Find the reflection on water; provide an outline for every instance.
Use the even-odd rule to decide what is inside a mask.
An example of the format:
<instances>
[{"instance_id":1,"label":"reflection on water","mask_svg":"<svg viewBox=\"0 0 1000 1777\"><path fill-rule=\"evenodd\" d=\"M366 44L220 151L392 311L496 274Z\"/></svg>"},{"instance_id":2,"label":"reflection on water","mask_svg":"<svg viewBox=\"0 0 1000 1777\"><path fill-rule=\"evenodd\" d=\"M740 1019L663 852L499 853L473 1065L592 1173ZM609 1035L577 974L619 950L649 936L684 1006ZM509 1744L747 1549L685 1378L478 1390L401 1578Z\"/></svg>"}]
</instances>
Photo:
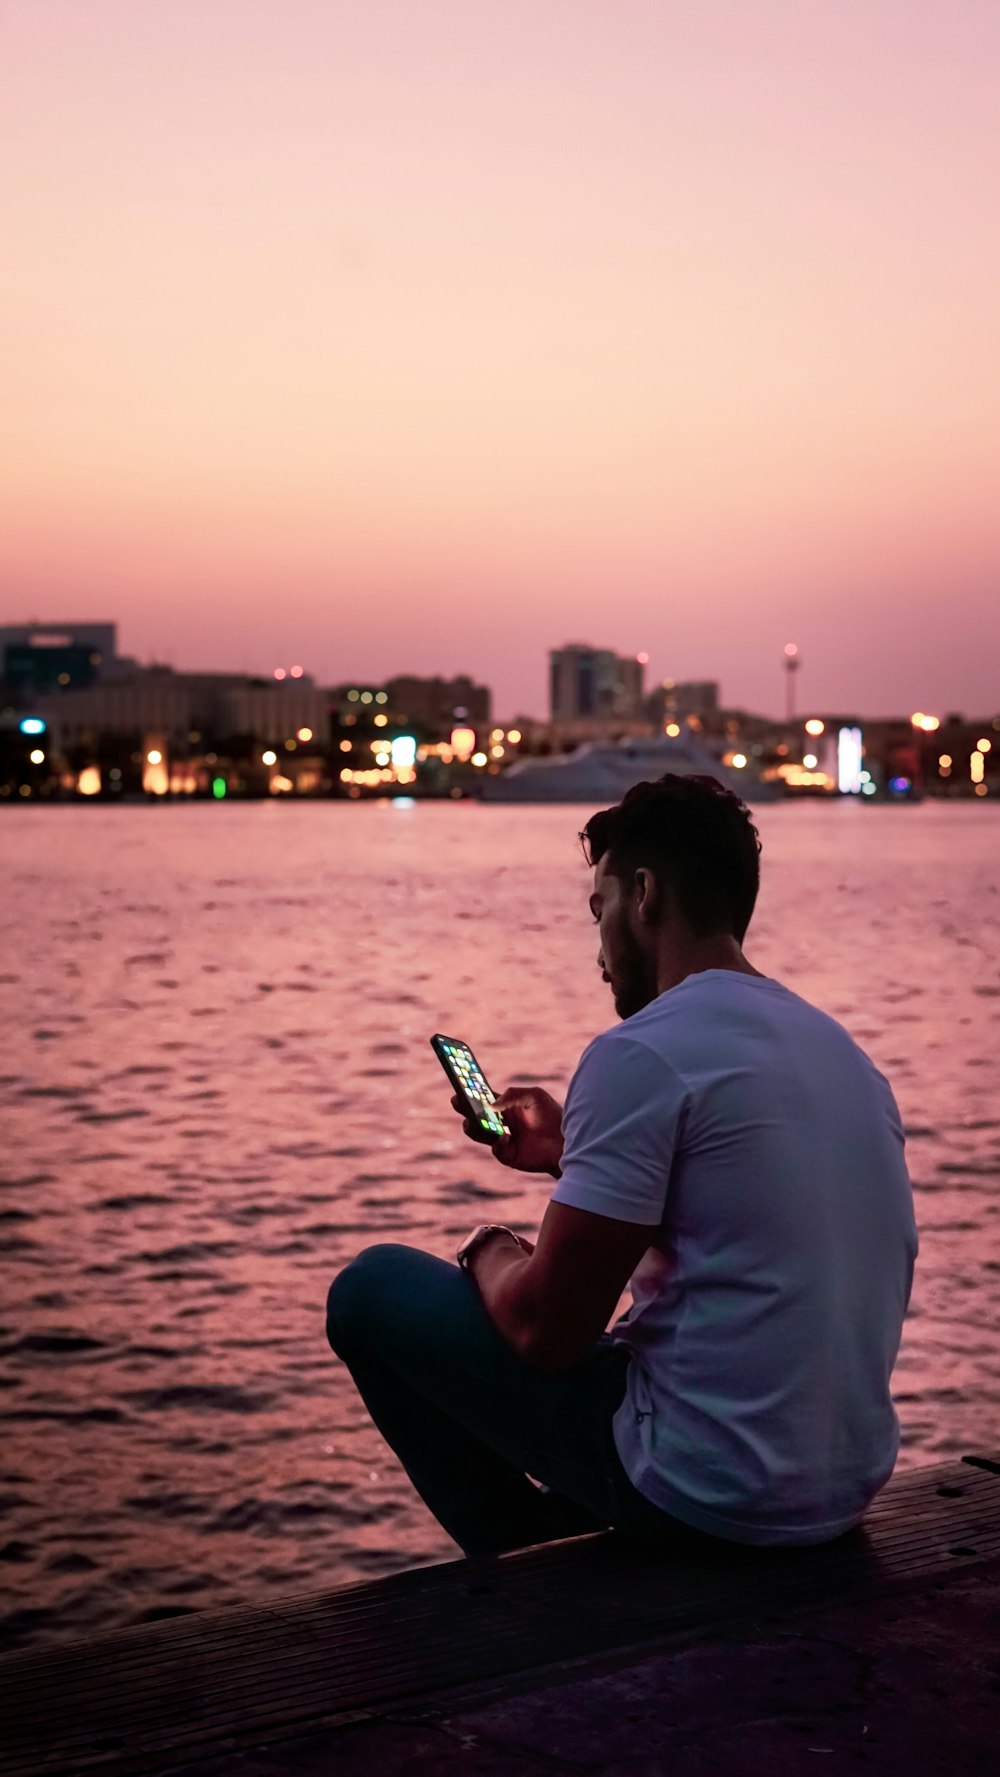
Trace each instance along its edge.
<instances>
[{"instance_id":1,"label":"reflection on water","mask_svg":"<svg viewBox=\"0 0 1000 1777\"><path fill-rule=\"evenodd\" d=\"M413 1242L448 1257L468 1228L487 1218L534 1231L550 1187L505 1171L457 1134L428 1035L440 1029L469 1039L497 1087L521 1077L560 1093L586 1040L614 1019L586 906L587 874L573 839L586 809L335 805L21 810L3 820L5 883L0 971L6 1039L0 1069L5 1141L0 1163L0 1388L6 1423L0 1460L0 1540L7 1639L74 1635L163 1614L347 1581L455 1553L406 1484L325 1345L322 1311L329 1277L362 1246L380 1238ZM997 1444L1000 1361L1000 1100L997 1089L1000 989L995 812L989 808L813 806L760 808L765 885L749 951L756 964L839 1016L893 1080L907 1124L923 1242L913 1309L896 1378L908 1464Z\"/></svg>"}]
</instances>

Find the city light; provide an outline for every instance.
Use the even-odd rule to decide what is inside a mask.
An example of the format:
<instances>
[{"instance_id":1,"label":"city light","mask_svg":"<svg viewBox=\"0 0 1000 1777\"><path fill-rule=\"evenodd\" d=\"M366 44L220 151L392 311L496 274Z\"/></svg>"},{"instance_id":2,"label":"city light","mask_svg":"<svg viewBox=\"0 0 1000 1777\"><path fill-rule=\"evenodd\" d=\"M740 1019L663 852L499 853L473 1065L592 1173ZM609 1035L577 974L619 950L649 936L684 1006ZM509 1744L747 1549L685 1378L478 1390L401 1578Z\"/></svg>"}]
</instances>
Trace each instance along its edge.
<instances>
[{"instance_id":1,"label":"city light","mask_svg":"<svg viewBox=\"0 0 1000 1777\"><path fill-rule=\"evenodd\" d=\"M984 754L990 752L992 744L989 738L983 737L976 742L978 752Z\"/></svg>"},{"instance_id":2,"label":"city light","mask_svg":"<svg viewBox=\"0 0 1000 1777\"><path fill-rule=\"evenodd\" d=\"M37 765L44 763L46 755L43 750L36 748L31 751L29 757L31 763Z\"/></svg>"},{"instance_id":3,"label":"city light","mask_svg":"<svg viewBox=\"0 0 1000 1777\"><path fill-rule=\"evenodd\" d=\"M143 769L142 782L143 791L149 795L162 796L168 794L170 787L170 780L167 767L162 751L154 747L146 751Z\"/></svg>"},{"instance_id":4,"label":"city light","mask_svg":"<svg viewBox=\"0 0 1000 1777\"><path fill-rule=\"evenodd\" d=\"M450 743L454 753L462 763L467 761L474 751L476 744L476 733L474 729L464 726L460 726L453 729L450 736Z\"/></svg>"},{"instance_id":5,"label":"city light","mask_svg":"<svg viewBox=\"0 0 1000 1777\"><path fill-rule=\"evenodd\" d=\"M741 770L745 768L747 764L747 757L742 753L736 753L732 755L731 763L734 768Z\"/></svg>"},{"instance_id":6,"label":"city light","mask_svg":"<svg viewBox=\"0 0 1000 1777\"><path fill-rule=\"evenodd\" d=\"M278 681L283 681L286 677L286 669L279 667L274 669L273 677Z\"/></svg>"},{"instance_id":7,"label":"city light","mask_svg":"<svg viewBox=\"0 0 1000 1777\"><path fill-rule=\"evenodd\" d=\"M353 744L349 739L342 739L339 744L339 749L343 752L351 752Z\"/></svg>"},{"instance_id":8,"label":"city light","mask_svg":"<svg viewBox=\"0 0 1000 1777\"><path fill-rule=\"evenodd\" d=\"M301 665L293 665L290 670L290 677L297 679L303 677L304 670Z\"/></svg>"},{"instance_id":9,"label":"city light","mask_svg":"<svg viewBox=\"0 0 1000 1777\"><path fill-rule=\"evenodd\" d=\"M220 776L214 776L212 783L212 794L215 799L224 799L227 793L227 783L225 778Z\"/></svg>"},{"instance_id":10,"label":"city light","mask_svg":"<svg viewBox=\"0 0 1000 1777\"><path fill-rule=\"evenodd\" d=\"M46 732L46 724L43 719L34 717L24 717L19 723L19 731L26 736L33 735L40 735Z\"/></svg>"},{"instance_id":11,"label":"city light","mask_svg":"<svg viewBox=\"0 0 1000 1777\"><path fill-rule=\"evenodd\" d=\"M889 782L889 791L895 794L905 794L911 787L911 781L909 777L900 775L891 778Z\"/></svg>"},{"instance_id":12,"label":"city light","mask_svg":"<svg viewBox=\"0 0 1000 1777\"><path fill-rule=\"evenodd\" d=\"M490 747L490 756L494 759L500 759L504 757L505 749L503 745L497 744Z\"/></svg>"},{"instance_id":13,"label":"city light","mask_svg":"<svg viewBox=\"0 0 1000 1777\"><path fill-rule=\"evenodd\" d=\"M391 762L398 771L409 771L414 767L417 753L417 744L414 736L405 734L394 737L390 747L390 754Z\"/></svg>"},{"instance_id":14,"label":"city light","mask_svg":"<svg viewBox=\"0 0 1000 1777\"><path fill-rule=\"evenodd\" d=\"M491 741L495 743L503 741L504 737L504 732L502 728L494 728L491 732Z\"/></svg>"},{"instance_id":15,"label":"city light","mask_svg":"<svg viewBox=\"0 0 1000 1777\"><path fill-rule=\"evenodd\" d=\"M814 753L804 754L802 763L806 769L811 771L816 769L818 765L818 758Z\"/></svg>"},{"instance_id":16,"label":"city light","mask_svg":"<svg viewBox=\"0 0 1000 1777\"><path fill-rule=\"evenodd\" d=\"M101 776L100 769L96 766L89 766L82 769L77 780L77 792L84 796L91 796L99 794L101 789Z\"/></svg>"},{"instance_id":17,"label":"city light","mask_svg":"<svg viewBox=\"0 0 1000 1777\"><path fill-rule=\"evenodd\" d=\"M313 730L305 725L297 731L297 739L301 742L305 743L313 740Z\"/></svg>"},{"instance_id":18,"label":"city light","mask_svg":"<svg viewBox=\"0 0 1000 1777\"><path fill-rule=\"evenodd\" d=\"M478 751L472 754L471 762L474 767L480 768L486 766L487 762L487 756L483 751Z\"/></svg>"},{"instance_id":19,"label":"city light","mask_svg":"<svg viewBox=\"0 0 1000 1777\"><path fill-rule=\"evenodd\" d=\"M811 736L816 737L822 735L825 731L825 724L821 719L813 718L806 721L805 726L805 732Z\"/></svg>"},{"instance_id":20,"label":"city light","mask_svg":"<svg viewBox=\"0 0 1000 1777\"><path fill-rule=\"evenodd\" d=\"M798 648L796 644L790 642L784 646L784 653L786 657L791 660L796 658L798 654Z\"/></svg>"},{"instance_id":21,"label":"city light","mask_svg":"<svg viewBox=\"0 0 1000 1777\"><path fill-rule=\"evenodd\" d=\"M858 726L844 726L838 732L837 755L838 764L837 779L838 788L841 794L858 794L862 789L861 775L863 755L862 732Z\"/></svg>"},{"instance_id":22,"label":"city light","mask_svg":"<svg viewBox=\"0 0 1000 1777\"><path fill-rule=\"evenodd\" d=\"M913 727L928 733L936 731L940 726L940 721L938 717L921 712L915 712L911 717L911 723Z\"/></svg>"},{"instance_id":23,"label":"city light","mask_svg":"<svg viewBox=\"0 0 1000 1777\"><path fill-rule=\"evenodd\" d=\"M677 738L681 732L679 724L672 721L666 727L665 732L668 737L673 738Z\"/></svg>"},{"instance_id":24,"label":"city light","mask_svg":"<svg viewBox=\"0 0 1000 1777\"><path fill-rule=\"evenodd\" d=\"M649 656L647 652L639 652L636 657L637 663L644 666L649 663Z\"/></svg>"},{"instance_id":25,"label":"city light","mask_svg":"<svg viewBox=\"0 0 1000 1777\"><path fill-rule=\"evenodd\" d=\"M380 712L374 716L373 720L375 727L385 727L388 723L388 716Z\"/></svg>"},{"instance_id":26,"label":"city light","mask_svg":"<svg viewBox=\"0 0 1000 1777\"><path fill-rule=\"evenodd\" d=\"M388 700L388 694L384 691L380 691L375 694L375 702L382 705L386 704Z\"/></svg>"},{"instance_id":27,"label":"city light","mask_svg":"<svg viewBox=\"0 0 1000 1777\"><path fill-rule=\"evenodd\" d=\"M970 755L970 779L975 784L982 783L985 773L985 759L983 753L977 749Z\"/></svg>"},{"instance_id":28,"label":"city light","mask_svg":"<svg viewBox=\"0 0 1000 1777\"><path fill-rule=\"evenodd\" d=\"M938 764L941 776L949 776L953 765L953 759L951 755L943 754L939 757Z\"/></svg>"},{"instance_id":29,"label":"city light","mask_svg":"<svg viewBox=\"0 0 1000 1777\"><path fill-rule=\"evenodd\" d=\"M520 731L516 729L509 730L506 737L508 742L514 745L520 743L522 736Z\"/></svg>"},{"instance_id":30,"label":"city light","mask_svg":"<svg viewBox=\"0 0 1000 1777\"><path fill-rule=\"evenodd\" d=\"M272 749L267 749L262 753L261 758L262 763L266 766L274 766L277 762L277 753Z\"/></svg>"}]
</instances>

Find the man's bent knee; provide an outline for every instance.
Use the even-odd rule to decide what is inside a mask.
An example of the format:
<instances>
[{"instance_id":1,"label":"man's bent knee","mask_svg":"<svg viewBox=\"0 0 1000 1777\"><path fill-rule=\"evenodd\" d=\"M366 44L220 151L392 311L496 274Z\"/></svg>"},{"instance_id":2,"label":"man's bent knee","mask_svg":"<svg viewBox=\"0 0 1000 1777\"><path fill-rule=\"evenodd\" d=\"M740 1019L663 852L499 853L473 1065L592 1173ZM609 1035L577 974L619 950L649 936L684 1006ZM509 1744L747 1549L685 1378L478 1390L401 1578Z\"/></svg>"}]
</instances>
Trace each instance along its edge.
<instances>
[{"instance_id":1,"label":"man's bent knee","mask_svg":"<svg viewBox=\"0 0 1000 1777\"><path fill-rule=\"evenodd\" d=\"M335 1353L342 1358L364 1335L365 1328L391 1308L407 1263L415 1256L414 1249L399 1244L385 1243L365 1248L335 1278L328 1293L326 1323L328 1340Z\"/></svg>"}]
</instances>

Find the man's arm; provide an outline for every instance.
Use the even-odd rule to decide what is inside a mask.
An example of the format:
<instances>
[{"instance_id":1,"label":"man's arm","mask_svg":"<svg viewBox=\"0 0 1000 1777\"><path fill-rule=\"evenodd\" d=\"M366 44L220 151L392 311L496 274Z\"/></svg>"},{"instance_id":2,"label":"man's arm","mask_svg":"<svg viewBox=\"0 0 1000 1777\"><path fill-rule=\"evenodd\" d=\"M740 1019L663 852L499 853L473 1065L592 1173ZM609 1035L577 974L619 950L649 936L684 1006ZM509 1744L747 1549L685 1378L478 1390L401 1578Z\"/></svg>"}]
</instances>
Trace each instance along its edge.
<instances>
[{"instance_id":1,"label":"man's arm","mask_svg":"<svg viewBox=\"0 0 1000 1777\"><path fill-rule=\"evenodd\" d=\"M580 1361L605 1330L627 1284L657 1230L654 1226L625 1222L560 1203L549 1202L534 1249L530 1254L501 1234L491 1238L473 1255L469 1268L480 1291L485 1308L505 1341L531 1366L552 1373L568 1369Z\"/></svg>"}]
</instances>

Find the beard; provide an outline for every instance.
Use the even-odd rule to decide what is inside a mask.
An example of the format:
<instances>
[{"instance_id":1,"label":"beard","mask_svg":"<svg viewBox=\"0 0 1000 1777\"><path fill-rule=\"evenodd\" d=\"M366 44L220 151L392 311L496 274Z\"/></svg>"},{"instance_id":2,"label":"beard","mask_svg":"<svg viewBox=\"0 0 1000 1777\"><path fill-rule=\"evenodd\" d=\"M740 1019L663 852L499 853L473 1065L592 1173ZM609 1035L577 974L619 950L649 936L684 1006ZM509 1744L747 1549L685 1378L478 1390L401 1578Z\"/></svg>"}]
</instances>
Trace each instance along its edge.
<instances>
[{"instance_id":1,"label":"beard","mask_svg":"<svg viewBox=\"0 0 1000 1777\"><path fill-rule=\"evenodd\" d=\"M621 1019L625 1019L640 1011L658 996L655 965L644 953L628 927L623 924L617 934L616 976L613 989L615 1010Z\"/></svg>"}]
</instances>

